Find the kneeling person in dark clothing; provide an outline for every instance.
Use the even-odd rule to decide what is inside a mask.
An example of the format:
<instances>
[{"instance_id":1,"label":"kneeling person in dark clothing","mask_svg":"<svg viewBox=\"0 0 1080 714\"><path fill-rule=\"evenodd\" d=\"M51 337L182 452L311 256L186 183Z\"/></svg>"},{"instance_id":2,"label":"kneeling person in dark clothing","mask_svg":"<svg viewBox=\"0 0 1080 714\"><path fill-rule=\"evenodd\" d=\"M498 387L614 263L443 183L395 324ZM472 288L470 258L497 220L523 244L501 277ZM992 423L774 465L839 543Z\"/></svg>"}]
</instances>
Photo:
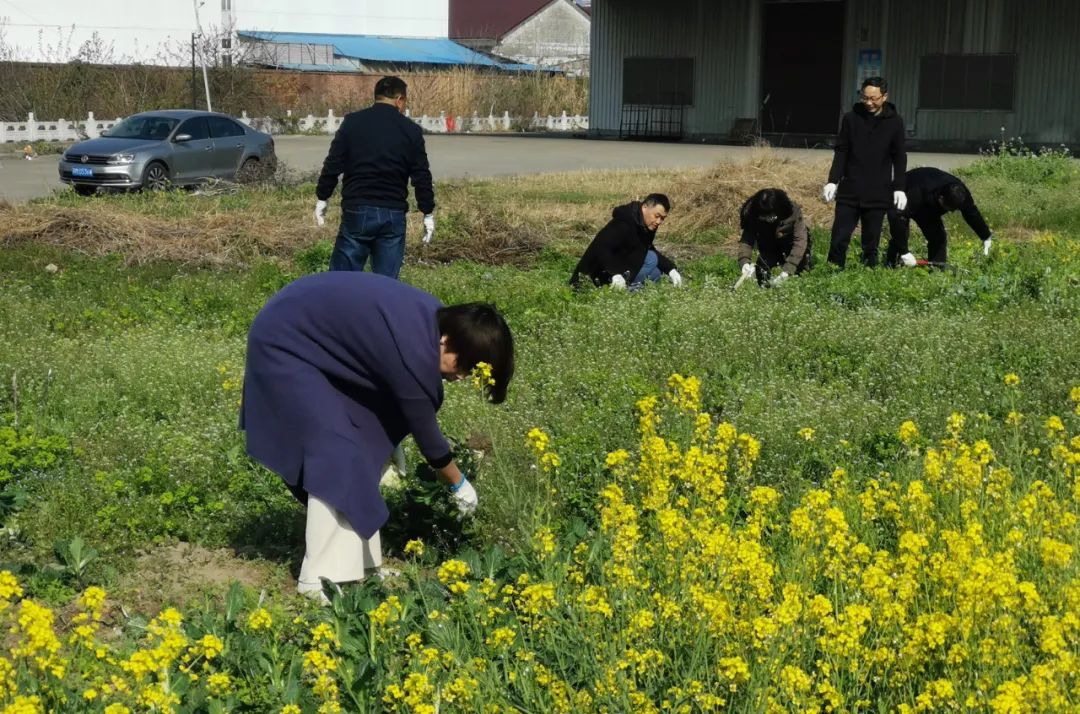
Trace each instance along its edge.
<instances>
[{"instance_id":1,"label":"kneeling person in dark clothing","mask_svg":"<svg viewBox=\"0 0 1080 714\"><path fill-rule=\"evenodd\" d=\"M992 244L992 234L966 186L959 178L937 168L925 167L908 171L906 181L908 202L905 210L889 210L888 217L891 235L887 253L887 262L891 267L900 264L910 267L917 263L909 248L910 221L914 221L926 238L928 247L928 259L931 264L942 265L947 262L947 234L941 217L946 213L959 210L972 231L983 241L983 255L988 255Z\"/></svg>"},{"instance_id":2,"label":"kneeling person in dark clothing","mask_svg":"<svg viewBox=\"0 0 1080 714\"><path fill-rule=\"evenodd\" d=\"M570 281L571 286L578 287L582 276L591 280L596 286L611 285L617 288L637 288L648 282L658 282L666 273L676 287L682 285L682 278L673 262L653 247L656 232L666 219L670 210L670 201L664 194L649 194L642 202L635 201L614 208L611 220L596 236L586 250L575 269Z\"/></svg>"},{"instance_id":3,"label":"kneeling person in dark clothing","mask_svg":"<svg viewBox=\"0 0 1080 714\"><path fill-rule=\"evenodd\" d=\"M793 275L801 273L810 266L811 254L810 236L799 206L793 203L783 189L767 188L756 193L744 203L740 211L740 219L742 234L738 247L738 259L743 277L755 272L759 285L781 283ZM771 269L782 265L782 272L770 281ZM756 264L751 263L755 246L758 252Z\"/></svg>"}]
</instances>

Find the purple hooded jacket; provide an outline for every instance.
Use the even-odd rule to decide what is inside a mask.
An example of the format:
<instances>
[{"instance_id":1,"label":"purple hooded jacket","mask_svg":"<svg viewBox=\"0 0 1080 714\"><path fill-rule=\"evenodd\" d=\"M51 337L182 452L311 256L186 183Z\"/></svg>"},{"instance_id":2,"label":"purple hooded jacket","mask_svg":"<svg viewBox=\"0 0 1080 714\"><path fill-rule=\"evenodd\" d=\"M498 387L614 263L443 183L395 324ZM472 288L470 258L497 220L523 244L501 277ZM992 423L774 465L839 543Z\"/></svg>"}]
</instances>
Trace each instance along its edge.
<instances>
[{"instance_id":1,"label":"purple hooded jacket","mask_svg":"<svg viewBox=\"0 0 1080 714\"><path fill-rule=\"evenodd\" d=\"M423 456L430 461L444 460L451 450L435 419L443 400L437 313L442 303L426 292L378 274L334 270L299 278L274 295L257 315L249 331L240 425L246 433L247 454L280 475L299 500L312 493L343 513L358 534L369 539L387 520L388 511L378 489L382 469L396 444L411 432Z\"/></svg>"}]
</instances>

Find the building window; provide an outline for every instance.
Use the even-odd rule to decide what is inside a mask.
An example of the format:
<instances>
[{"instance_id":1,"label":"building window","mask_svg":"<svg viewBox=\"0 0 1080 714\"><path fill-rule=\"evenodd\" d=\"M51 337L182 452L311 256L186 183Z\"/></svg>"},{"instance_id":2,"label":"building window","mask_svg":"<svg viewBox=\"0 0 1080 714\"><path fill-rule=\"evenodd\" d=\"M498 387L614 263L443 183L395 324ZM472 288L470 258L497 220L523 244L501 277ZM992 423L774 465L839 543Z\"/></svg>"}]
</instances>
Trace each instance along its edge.
<instances>
[{"instance_id":1,"label":"building window","mask_svg":"<svg viewBox=\"0 0 1080 714\"><path fill-rule=\"evenodd\" d=\"M658 105L678 105L691 106L694 102L694 73L693 58L681 57L628 57L624 59L623 78L623 104Z\"/></svg>"},{"instance_id":2,"label":"building window","mask_svg":"<svg viewBox=\"0 0 1080 714\"><path fill-rule=\"evenodd\" d=\"M231 38L227 37L221 39L221 47L224 49L231 49Z\"/></svg>"},{"instance_id":3,"label":"building window","mask_svg":"<svg viewBox=\"0 0 1080 714\"><path fill-rule=\"evenodd\" d=\"M1011 111L1013 108L1017 54L935 54L923 56L921 60L919 90L919 109L966 110L998 110Z\"/></svg>"}]
</instances>

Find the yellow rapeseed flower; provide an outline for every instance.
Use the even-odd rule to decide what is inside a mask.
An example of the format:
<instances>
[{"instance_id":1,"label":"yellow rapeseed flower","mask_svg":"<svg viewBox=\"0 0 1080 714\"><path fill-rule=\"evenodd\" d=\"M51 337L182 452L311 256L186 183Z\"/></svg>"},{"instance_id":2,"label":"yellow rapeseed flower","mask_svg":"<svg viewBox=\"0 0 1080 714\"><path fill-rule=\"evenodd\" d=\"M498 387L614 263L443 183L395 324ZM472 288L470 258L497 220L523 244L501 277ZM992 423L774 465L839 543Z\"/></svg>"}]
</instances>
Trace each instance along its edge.
<instances>
[{"instance_id":1,"label":"yellow rapeseed flower","mask_svg":"<svg viewBox=\"0 0 1080 714\"><path fill-rule=\"evenodd\" d=\"M506 627L500 627L492 631L485 640L485 644L494 649L498 649L512 644L516 636L515 632L512 628Z\"/></svg>"},{"instance_id":2,"label":"yellow rapeseed flower","mask_svg":"<svg viewBox=\"0 0 1080 714\"><path fill-rule=\"evenodd\" d=\"M327 623L320 623L311 629L312 646L322 646L326 648L335 648L339 646L339 640L333 627Z\"/></svg>"},{"instance_id":3,"label":"yellow rapeseed flower","mask_svg":"<svg viewBox=\"0 0 1080 714\"><path fill-rule=\"evenodd\" d=\"M797 433L798 437L808 442L813 440L815 435L815 430L810 427L804 427L799 429Z\"/></svg>"},{"instance_id":4,"label":"yellow rapeseed flower","mask_svg":"<svg viewBox=\"0 0 1080 714\"><path fill-rule=\"evenodd\" d=\"M532 541L534 550L541 559L545 559L554 553L556 548L556 544L554 534L550 527L542 526L534 533Z\"/></svg>"},{"instance_id":5,"label":"yellow rapeseed flower","mask_svg":"<svg viewBox=\"0 0 1080 714\"><path fill-rule=\"evenodd\" d=\"M439 568L437 572L437 576L440 582L446 585L465 579L471 574L471 569L464 561L453 559L444 562Z\"/></svg>"},{"instance_id":6,"label":"yellow rapeseed flower","mask_svg":"<svg viewBox=\"0 0 1080 714\"><path fill-rule=\"evenodd\" d=\"M213 634L206 634L196 643L202 650L202 654L207 660L211 660L219 656L224 651L224 643L220 638Z\"/></svg>"},{"instance_id":7,"label":"yellow rapeseed flower","mask_svg":"<svg viewBox=\"0 0 1080 714\"><path fill-rule=\"evenodd\" d=\"M23 590L14 575L9 570L2 570L0 573L0 601L8 601L15 598L23 596ZM0 611L4 605L0 602Z\"/></svg>"},{"instance_id":8,"label":"yellow rapeseed flower","mask_svg":"<svg viewBox=\"0 0 1080 714\"><path fill-rule=\"evenodd\" d=\"M910 446L919 438L919 431L917 426L912 420L907 420L901 423L898 432L898 439L905 445Z\"/></svg>"},{"instance_id":9,"label":"yellow rapeseed flower","mask_svg":"<svg viewBox=\"0 0 1080 714\"><path fill-rule=\"evenodd\" d=\"M1003 381L1006 386L1011 387L1017 386L1020 382L1020 378L1017 374L1013 373L1008 373L1003 376Z\"/></svg>"},{"instance_id":10,"label":"yellow rapeseed flower","mask_svg":"<svg viewBox=\"0 0 1080 714\"><path fill-rule=\"evenodd\" d=\"M247 622L248 628L254 631L258 631L271 628L273 623L273 619L269 611L264 608L258 608L249 615Z\"/></svg>"},{"instance_id":11,"label":"yellow rapeseed flower","mask_svg":"<svg viewBox=\"0 0 1080 714\"><path fill-rule=\"evenodd\" d=\"M210 675L207 679L207 689L210 695L214 697L221 698L226 696L233 691L233 683L231 677L226 673L218 672Z\"/></svg>"},{"instance_id":12,"label":"yellow rapeseed flower","mask_svg":"<svg viewBox=\"0 0 1080 714\"><path fill-rule=\"evenodd\" d=\"M542 455L547 449L550 438L543 430L538 427L532 427L526 435L527 442L538 456Z\"/></svg>"},{"instance_id":13,"label":"yellow rapeseed flower","mask_svg":"<svg viewBox=\"0 0 1080 714\"><path fill-rule=\"evenodd\" d=\"M492 375L492 365L486 362L481 361L476 364L470 376L473 387L481 391L490 387L495 386L495 381Z\"/></svg>"},{"instance_id":14,"label":"yellow rapeseed flower","mask_svg":"<svg viewBox=\"0 0 1080 714\"><path fill-rule=\"evenodd\" d=\"M404 553L408 556L420 557L424 554L425 548L423 541L419 539L411 539L406 544L404 548Z\"/></svg>"}]
</instances>

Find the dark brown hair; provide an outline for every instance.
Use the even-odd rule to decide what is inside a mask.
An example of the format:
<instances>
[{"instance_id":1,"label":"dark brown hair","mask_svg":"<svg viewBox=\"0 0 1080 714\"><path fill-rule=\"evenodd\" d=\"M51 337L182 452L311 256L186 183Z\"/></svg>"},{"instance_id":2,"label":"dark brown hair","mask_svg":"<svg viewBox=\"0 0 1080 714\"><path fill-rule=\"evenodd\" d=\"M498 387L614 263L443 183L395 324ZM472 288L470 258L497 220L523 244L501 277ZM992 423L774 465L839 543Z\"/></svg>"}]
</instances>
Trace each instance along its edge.
<instances>
[{"instance_id":1,"label":"dark brown hair","mask_svg":"<svg viewBox=\"0 0 1080 714\"><path fill-rule=\"evenodd\" d=\"M489 400L496 405L505 400L507 389L514 373L514 348L512 334L504 318L493 305L482 303L467 303L440 308L437 313L440 334L447 339L446 350L457 355L459 371L470 374L481 361L491 365L494 384L487 387L486 392Z\"/></svg>"}]
</instances>

